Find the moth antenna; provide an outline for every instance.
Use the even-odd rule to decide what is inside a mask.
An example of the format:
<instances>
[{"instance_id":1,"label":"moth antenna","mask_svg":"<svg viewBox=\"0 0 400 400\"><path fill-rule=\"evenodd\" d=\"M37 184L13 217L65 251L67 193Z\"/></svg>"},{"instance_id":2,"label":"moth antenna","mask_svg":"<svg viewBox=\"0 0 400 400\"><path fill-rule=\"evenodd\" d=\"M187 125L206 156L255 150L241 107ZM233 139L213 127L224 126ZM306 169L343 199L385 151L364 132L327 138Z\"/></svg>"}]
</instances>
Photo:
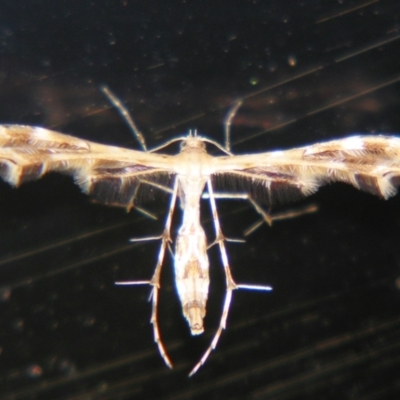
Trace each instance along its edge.
<instances>
[{"instance_id":1,"label":"moth antenna","mask_svg":"<svg viewBox=\"0 0 400 400\"><path fill-rule=\"evenodd\" d=\"M238 109L240 108L242 104L242 100L237 100L234 104L230 109L224 121L225 140L225 144L224 146L226 150L226 151L230 152L231 148L230 134L230 130L233 118L234 118L237 113Z\"/></svg>"},{"instance_id":2,"label":"moth antenna","mask_svg":"<svg viewBox=\"0 0 400 400\"><path fill-rule=\"evenodd\" d=\"M140 131L134 121L129 112L123 104L115 94L104 84L100 89L114 106L123 118L130 128L142 149L147 153L147 148L143 134Z\"/></svg>"}]
</instances>

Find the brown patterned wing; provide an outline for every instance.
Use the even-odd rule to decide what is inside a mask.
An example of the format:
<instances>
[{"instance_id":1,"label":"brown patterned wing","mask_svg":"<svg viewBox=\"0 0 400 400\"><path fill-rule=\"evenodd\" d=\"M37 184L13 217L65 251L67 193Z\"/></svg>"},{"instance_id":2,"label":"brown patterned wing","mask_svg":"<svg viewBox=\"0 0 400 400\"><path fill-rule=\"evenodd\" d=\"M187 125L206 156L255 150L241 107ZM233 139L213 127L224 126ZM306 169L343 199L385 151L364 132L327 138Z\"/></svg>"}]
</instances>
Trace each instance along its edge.
<instances>
[{"instance_id":1,"label":"brown patterned wing","mask_svg":"<svg viewBox=\"0 0 400 400\"><path fill-rule=\"evenodd\" d=\"M277 151L248 155L218 158L216 167L217 175L227 174L237 180L242 181L241 186L255 195L261 190L269 203L289 201L298 196L307 196L317 191L319 187L332 182L344 182L350 184L359 189L386 199L396 194L400 181L400 137L381 136L356 136L284 151Z\"/></svg>"},{"instance_id":2,"label":"brown patterned wing","mask_svg":"<svg viewBox=\"0 0 400 400\"><path fill-rule=\"evenodd\" d=\"M112 146L102 145L45 129L36 127L15 125L0 125L0 177L13 186L18 186L22 183L40 178L47 173L53 171L73 176L75 181L84 192L94 197L96 201L110 205L118 205L129 209L132 205L133 198L137 187L141 180L152 181L171 175L169 156L138 151Z\"/></svg>"}]
</instances>

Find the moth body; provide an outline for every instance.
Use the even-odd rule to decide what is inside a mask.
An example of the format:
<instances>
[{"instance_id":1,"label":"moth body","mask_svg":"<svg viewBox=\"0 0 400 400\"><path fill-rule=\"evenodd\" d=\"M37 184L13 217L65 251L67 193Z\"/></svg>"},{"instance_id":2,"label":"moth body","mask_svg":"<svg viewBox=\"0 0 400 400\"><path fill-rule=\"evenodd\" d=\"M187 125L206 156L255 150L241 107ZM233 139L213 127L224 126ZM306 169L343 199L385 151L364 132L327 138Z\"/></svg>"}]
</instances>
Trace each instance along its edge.
<instances>
[{"instance_id":1,"label":"moth body","mask_svg":"<svg viewBox=\"0 0 400 400\"><path fill-rule=\"evenodd\" d=\"M71 175L82 190L103 204L123 207L127 209L137 208L136 197L139 187L149 185L171 193L170 204L163 233L156 237L141 238L135 241L160 240L158 260L151 280L123 282L122 284L147 284L152 286L152 308L151 319L155 341L162 357L168 366L172 365L160 335L157 317L158 294L161 271L166 251L171 241L171 226L176 203L179 198L183 216L182 223L175 241L174 263L177 292L192 334L197 335L203 332L209 286L209 262L207 254L207 239L200 220L200 201L206 185L215 233L213 243L219 246L222 266L225 273L226 283L225 298L219 325L209 346L189 375L196 373L215 347L226 325L233 289L272 290L268 286L236 284L232 277L225 243L228 239L223 234L218 216L216 198L247 198L268 225L273 219L280 220L281 216L272 217L261 208L253 198L253 192L262 197L269 206L313 194L321 186L337 181L351 184L356 188L386 199L395 195L400 184L400 138L392 136L355 136L306 146L288 150L239 155L232 155L227 139L224 147L213 141L190 132L187 136L175 139L152 151L140 151L98 144L41 128L17 125L0 125L0 178L16 187L25 182L40 178L45 174L53 171ZM213 179L217 177L228 178L234 187L244 188L240 193L214 193ZM161 154L156 152L175 141L181 141L181 151L175 155ZM227 155L215 156L206 152L206 142L212 144ZM164 187L160 183L172 178L172 189ZM143 146L143 138L137 133L138 138ZM288 213L285 218L291 218L293 213Z\"/></svg>"},{"instance_id":2,"label":"moth body","mask_svg":"<svg viewBox=\"0 0 400 400\"><path fill-rule=\"evenodd\" d=\"M204 330L203 322L206 312L206 302L208 297L209 283L209 262L207 254L207 239L200 221L200 200L208 177L203 170L204 165L203 158L209 157L205 151L204 143L196 137L188 137L189 141L183 143L183 147L179 157L185 161L184 166L177 176L178 184L178 191L183 212L183 220L176 241L174 266L176 287L182 306L183 313L189 324L192 335L201 334Z\"/></svg>"}]
</instances>

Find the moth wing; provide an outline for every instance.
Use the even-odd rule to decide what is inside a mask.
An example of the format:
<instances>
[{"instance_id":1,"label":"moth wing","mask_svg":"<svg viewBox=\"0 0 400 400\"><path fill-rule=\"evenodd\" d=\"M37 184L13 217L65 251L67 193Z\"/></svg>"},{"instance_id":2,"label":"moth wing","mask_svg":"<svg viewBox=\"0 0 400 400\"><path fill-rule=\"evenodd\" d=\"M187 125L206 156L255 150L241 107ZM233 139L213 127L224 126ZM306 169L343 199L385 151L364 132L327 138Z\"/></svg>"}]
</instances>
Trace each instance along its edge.
<instances>
[{"instance_id":1,"label":"moth wing","mask_svg":"<svg viewBox=\"0 0 400 400\"><path fill-rule=\"evenodd\" d=\"M139 151L113 146L99 144L38 127L15 125L0 125L0 177L13 186L18 186L25 182L35 180L52 171L71 175L84 193L91 195L98 202L130 208L138 185L143 181L156 181L163 178L168 178L173 172L170 168L170 156Z\"/></svg>"},{"instance_id":2,"label":"moth wing","mask_svg":"<svg viewBox=\"0 0 400 400\"><path fill-rule=\"evenodd\" d=\"M359 189L386 199L396 194L400 181L400 138L392 136L353 136L346 138L283 151L274 151L249 155L219 157L216 161L215 176L228 176L239 184L241 188L257 195L260 191L269 203L284 202L300 196L307 196L317 191L319 187L332 182L344 182L350 184Z\"/></svg>"}]
</instances>

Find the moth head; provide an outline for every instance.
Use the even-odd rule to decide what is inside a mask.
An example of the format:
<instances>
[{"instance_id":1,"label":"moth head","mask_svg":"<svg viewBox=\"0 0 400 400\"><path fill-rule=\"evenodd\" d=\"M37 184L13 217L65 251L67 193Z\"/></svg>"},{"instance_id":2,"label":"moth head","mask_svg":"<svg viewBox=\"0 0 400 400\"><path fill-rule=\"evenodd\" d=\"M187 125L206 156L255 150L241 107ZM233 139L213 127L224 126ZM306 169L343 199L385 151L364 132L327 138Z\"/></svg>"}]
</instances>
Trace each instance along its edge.
<instances>
[{"instance_id":1,"label":"moth head","mask_svg":"<svg viewBox=\"0 0 400 400\"><path fill-rule=\"evenodd\" d=\"M197 136L197 131L193 131L196 133L193 136L192 131L189 131L189 135L184 139L182 140L181 145L181 152L182 150L195 149L199 149L203 151L206 151L206 146L204 142L200 136Z\"/></svg>"}]
</instances>

